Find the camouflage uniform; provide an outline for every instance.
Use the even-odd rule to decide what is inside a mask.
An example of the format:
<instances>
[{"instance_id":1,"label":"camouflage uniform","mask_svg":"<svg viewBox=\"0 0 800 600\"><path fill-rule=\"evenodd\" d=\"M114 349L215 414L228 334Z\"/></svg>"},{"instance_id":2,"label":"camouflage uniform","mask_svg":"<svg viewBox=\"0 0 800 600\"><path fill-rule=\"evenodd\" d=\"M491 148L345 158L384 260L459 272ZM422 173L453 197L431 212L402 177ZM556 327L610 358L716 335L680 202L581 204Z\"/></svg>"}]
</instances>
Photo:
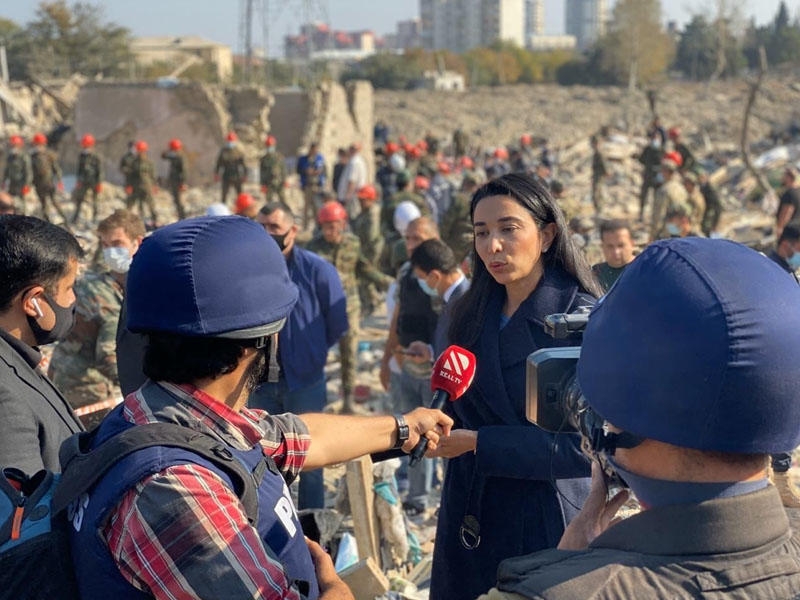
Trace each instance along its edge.
<instances>
[{"instance_id":1,"label":"camouflage uniform","mask_svg":"<svg viewBox=\"0 0 800 600\"><path fill-rule=\"evenodd\" d=\"M266 187L266 199L268 202L276 200L284 201L284 185L286 177L285 157L276 150L266 152L262 157L259 164L260 184L262 188Z\"/></svg>"},{"instance_id":2,"label":"camouflage uniform","mask_svg":"<svg viewBox=\"0 0 800 600\"><path fill-rule=\"evenodd\" d=\"M92 193L93 221L97 221L97 187L102 183L102 167L100 159L95 152L90 149L84 149L80 154L77 173L77 180L75 188L73 192L72 199L75 206L75 211L71 223L75 223L80 215L81 207L87 192Z\"/></svg>"},{"instance_id":3,"label":"camouflage uniform","mask_svg":"<svg viewBox=\"0 0 800 600\"><path fill-rule=\"evenodd\" d=\"M97 272L89 271L75 284L76 305L75 324L67 337L55 347L50 363L49 376L68 400L73 408L77 408L119 396L116 357L116 332L123 296L123 287L110 272ZM81 418L87 428L99 422L109 410L102 410Z\"/></svg>"},{"instance_id":4,"label":"camouflage uniform","mask_svg":"<svg viewBox=\"0 0 800 600\"><path fill-rule=\"evenodd\" d=\"M157 218L154 202L152 194L152 190L155 185L155 171L153 163L147 156L142 153L138 153L132 165L132 191L126 200L126 206L129 211L133 210L134 205L138 202L138 213L144 220L144 205L146 204L149 210L152 221L156 224Z\"/></svg>"},{"instance_id":5,"label":"camouflage uniform","mask_svg":"<svg viewBox=\"0 0 800 600\"><path fill-rule=\"evenodd\" d=\"M162 153L161 157L169 162L169 170L167 178L168 187L172 196L178 218L181 220L185 218L186 214L180 198L182 190L186 183L185 159L182 150L170 150Z\"/></svg>"},{"instance_id":6,"label":"camouflage uniform","mask_svg":"<svg viewBox=\"0 0 800 600\"><path fill-rule=\"evenodd\" d=\"M431 216L431 212L430 207L424 197L410 190L401 190L386 200L382 205L380 221L381 223L381 230L385 236L395 232L393 220L395 209L401 202L410 201L418 207L422 216Z\"/></svg>"},{"instance_id":7,"label":"camouflage uniform","mask_svg":"<svg viewBox=\"0 0 800 600\"><path fill-rule=\"evenodd\" d=\"M465 155L466 153L468 142L468 136L460 129L456 129L453 134L453 138L454 156L459 157Z\"/></svg>"},{"instance_id":8,"label":"camouflage uniform","mask_svg":"<svg viewBox=\"0 0 800 600\"><path fill-rule=\"evenodd\" d=\"M42 218L49 221L47 206L48 197L55 210L64 223L68 221L55 196L56 182L61 180L62 174L57 162L57 158L54 152L44 147L35 149L31 154L32 178L34 187L42 207Z\"/></svg>"},{"instance_id":9,"label":"camouflage uniform","mask_svg":"<svg viewBox=\"0 0 800 600\"><path fill-rule=\"evenodd\" d=\"M125 188L133 186L133 178L134 176L133 167L137 154L131 147L121 158L119 166L120 171L123 176L123 184Z\"/></svg>"},{"instance_id":10,"label":"camouflage uniform","mask_svg":"<svg viewBox=\"0 0 800 600\"><path fill-rule=\"evenodd\" d=\"M242 193L242 185L246 178L247 170L244 160L244 155L240 149L234 146L224 146L219 153L214 171L216 175L220 177L222 182L222 191L221 202L225 204L230 187L233 186L237 196Z\"/></svg>"},{"instance_id":11,"label":"camouflage uniform","mask_svg":"<svg viewBox=\"0 0 800 600\"><path fill-rule=\"evenodd\" d=\"M674 210L681 209L685 211L687 215L693 215L693 210L689 202L688 192L681 181L678 173L675 173L671 178L656 190L653 207L650 232L651 240L661 239L668 237L665 227L666 215Z\"/></svg>"},{"instance_id":12,"label":"camouflage uniform","mask_svg":"<svg viewBox=\"0 0 800 600\"><path fill-rule=\"evenodd\" d=\"M453 193L451 206L442 217L440 228L441 239L452 249L456 258L460 262L464 260L473 248L474 237L470 214L470 196L462 192Z\"/></svg>"},{"instance_id":13,"label":"camouflage uniform","mask_svg":"<svg viewBox=\"0 0 800 600\"><path fill-rule=\"evenodd\" d=\"M307 246L307 250L316 253L335 266L340 276L346 297L348 322L350 326L347 332L340 338L339 345L341 361L342 383L345 410L352 412L352 392L355 384L357 346L359 334L360 306L358 287L359 280L369 281L384 292L392 282L391 278L379 272L362 254L360 241L354 234L345 232L339 245L330 243L320 236L311 240Z\"/></svg>"},{"instance_id":14,"label":"camouflage uniform","mask_svg":"<svg viewBox=\"0 0 800 600\"><path fill-rule=\"evenodd\" d=\"M23 191L31 182L31 166L29 157L26 153L16 150L7 154L5 167L2 180L4 185L7 180L7 192L12 196L22 200L24 195Z\"/></svg>"},{"instance_id":15,"label":"camouflage uniform","mask_svg":"<svg viewBox=\"0 0 800 600\"><path fill-rule=\"evenodd\" d=\"M372 265L376 265L382 252L384 241L380 229L380 207L374 203L365 210L362 210L356 218L351 222L351 231L359 238L363 255ZM374 310L376 302L375 286L370 282L362 280L359 283L359 293L363 315L370 315Z\"/></svg>"}]
</instances>

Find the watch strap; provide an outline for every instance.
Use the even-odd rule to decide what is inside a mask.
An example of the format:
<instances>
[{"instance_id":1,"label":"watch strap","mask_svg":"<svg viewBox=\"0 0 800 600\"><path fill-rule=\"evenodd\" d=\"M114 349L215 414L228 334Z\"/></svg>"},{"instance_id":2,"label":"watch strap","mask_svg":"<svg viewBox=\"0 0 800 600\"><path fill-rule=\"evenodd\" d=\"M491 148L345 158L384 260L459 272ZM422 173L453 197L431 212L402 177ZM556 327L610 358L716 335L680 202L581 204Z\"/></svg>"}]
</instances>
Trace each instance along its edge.
<instances>
[{"instance_id":1,"label":"watch strap","mask_svg":"<svg viewBox=\"0 0 800 600\"><path fill-rule=\"evenodd\" d=\"M398 448L402 447L405 442L409 439L409 428L402 414L395 414L394 416L397 426L397 438L395 444L392 448Z\"/></svg>"}]
</instances>

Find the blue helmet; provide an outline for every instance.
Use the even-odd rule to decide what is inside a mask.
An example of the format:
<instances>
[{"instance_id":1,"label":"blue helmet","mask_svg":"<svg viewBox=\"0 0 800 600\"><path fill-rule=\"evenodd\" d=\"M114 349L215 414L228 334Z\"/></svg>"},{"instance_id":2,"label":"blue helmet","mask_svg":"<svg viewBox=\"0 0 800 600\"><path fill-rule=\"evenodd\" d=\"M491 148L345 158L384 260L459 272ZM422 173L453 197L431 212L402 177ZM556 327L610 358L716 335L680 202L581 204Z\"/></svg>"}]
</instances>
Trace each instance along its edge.
<instances>
[{"instance_id":1,"label":"blue helmet","mask_svg":"<svg viewBox=\"0 0 800 600\"><path fill-rule=\"evenodd\" d=\"M765 256L732 241L688 238L655 242L631 263L607 295L597 303L589 319L577 368L579 382L589 405L608 422L632 434L688 448L735 453L772 453L792 450L800 441L800 287L793 277Z\"/></svg>"},{"instance_id":2,"label":"blue helmet","mask_svg":"<svg viewBox=\"0 0 800 600\"><path fill-rule=\"evenodd\" d=\"M144 240L134 257L129 271L127 284L128 328L135 332L160 332L184 335L238 339L253 339L277 333L283 326L298 297L298 291L288 274L285 260L278 246L259 224L242 216L211 217L207 216L183 220L159 229Z\"/></svg>"}]
</instances>

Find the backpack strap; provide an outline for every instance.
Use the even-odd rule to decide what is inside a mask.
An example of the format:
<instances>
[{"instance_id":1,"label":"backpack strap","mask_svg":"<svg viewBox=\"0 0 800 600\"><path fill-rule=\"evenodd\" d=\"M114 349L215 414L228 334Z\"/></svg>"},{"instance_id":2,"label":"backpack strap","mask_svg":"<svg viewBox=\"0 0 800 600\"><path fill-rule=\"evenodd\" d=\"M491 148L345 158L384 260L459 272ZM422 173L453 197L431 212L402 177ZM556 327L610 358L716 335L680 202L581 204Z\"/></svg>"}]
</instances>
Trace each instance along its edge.
<instances>
[{"instance_id":1,"label":"backpack strap","mask_svg":"<svg viewBox=\"0 0 800 600\"><path fill-rule=\"evenodd\" d=\"M235 493L240 498L250 522L257 522L258 508L258 493L254 476L230 451L225 445L209 435L179 425L167 423L151 423L129 427L89 451L96 430L74 434L63 443L59 455L63 473L53 498L53 513L57 514L66 509L70 502L93 487L113 465L133 453L154 446L160 446L184 449L209 461L226 473L231 479ZM264 456L268 462L270 457Z\"/></svg>"}]
</instances>

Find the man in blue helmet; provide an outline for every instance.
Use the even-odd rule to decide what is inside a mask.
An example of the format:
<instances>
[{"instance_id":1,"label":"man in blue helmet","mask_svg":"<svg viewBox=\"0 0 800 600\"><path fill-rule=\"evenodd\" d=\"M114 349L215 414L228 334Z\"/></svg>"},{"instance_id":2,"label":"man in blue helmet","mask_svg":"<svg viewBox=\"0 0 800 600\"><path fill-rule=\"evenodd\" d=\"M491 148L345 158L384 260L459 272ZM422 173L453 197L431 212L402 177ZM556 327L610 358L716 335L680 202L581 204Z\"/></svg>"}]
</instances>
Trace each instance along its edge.
<instances>
[{"instance_id":1,"label":"man in blue helmet","mask_svg":"<svg viewBox=\"0 0 800 600\"><path fill-rule=\"evenodd\" d=\"M272 415L245 407L249 393L263 378L279 332L299 297L279 248L259 224L242 217L198 217L161 228L143 242L132 263L128 277L128 328L147 337L143 368L149 380L106 417L94 435L91 448L129 428L169 422L212 437L220 443L219 454L237 460L249 469L257 486L257 511L246 511L231 477L215 465L183 450L164 446L140 450L118 462L89 492L70 507L71 545L82 599L173 598L259 598L349 600L353 595L335 572L331 559L317 544L305 539L286 484L301 472L395 447L409 452L424 433L434 442L448 433L453 421L438 410L417 409L405 415L365 417L316 414Z\"/></svg>"},{"instance_id":2,"label":"man in blue helmet","mask_svg":"<svg viewBox=\"0 0 800 600\"><path fill-rule=\"evenodd\" d=\"M665 598L800 598L800 541L794 537L778 492L768 481L769 454L795 448L800 440L800 403L796 402L800 378L800 286L765 256L730 241L689 238L660 241L650 245L628 268L591 313L577 369L585 404L580 425L595 458L592 491L580 514L568 526L558 548L501 562L497 585L482 600ZM613 518L628 495L626 490L609 496L606 480L619 476L638 498L643 511L621 521Z\"/></svg>"}]
</instances>

